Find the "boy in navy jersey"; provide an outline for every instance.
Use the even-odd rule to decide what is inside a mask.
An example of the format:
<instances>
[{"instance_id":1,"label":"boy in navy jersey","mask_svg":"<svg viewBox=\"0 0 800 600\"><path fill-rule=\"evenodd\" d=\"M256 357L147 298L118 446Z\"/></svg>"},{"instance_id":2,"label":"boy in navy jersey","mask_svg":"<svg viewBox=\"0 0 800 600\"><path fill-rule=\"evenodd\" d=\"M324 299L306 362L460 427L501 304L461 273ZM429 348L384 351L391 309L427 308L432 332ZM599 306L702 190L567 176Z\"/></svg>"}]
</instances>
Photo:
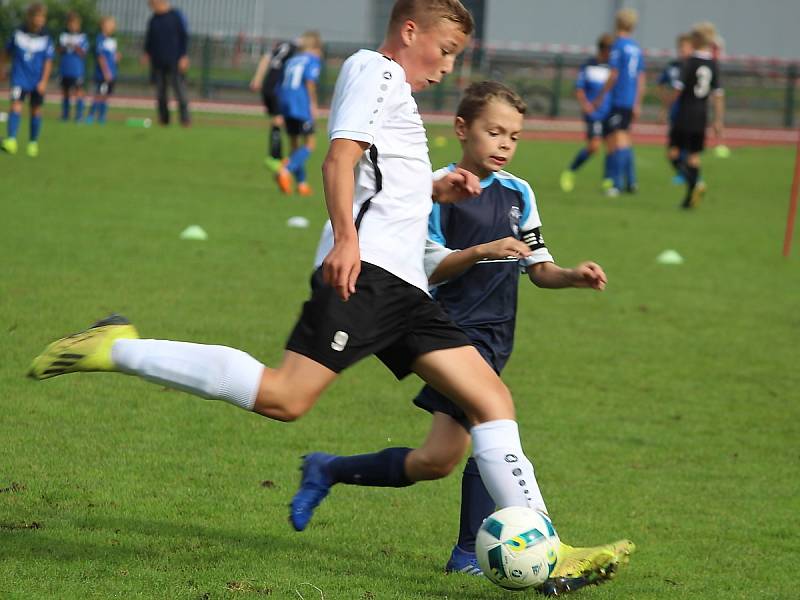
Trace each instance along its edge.
<instances>
[{"instance_id":1,"label":"boy in navy jersey","mask_svg":"<svg viewBox=\"0 0 800 600\"><path fill-rule=\"evenodd\" d=\"M24 27L15 30L6 46L6 53L11 58L10 97L11 102L7 126L7 136L0 146L6 152L13 155L18 151L17 135L21 120L21 113L25 99L29 96L30 116L30 129L29 142L26 149L28 156L35 158L39 153L38 140L42 125L41 108L52 67L52 62L55 50L52 41L45 29L47 10L44 4L34 3L29 6L26 12L26 21Z\"/></svg>"},{"instance_id":2,"label":"boy in navy jersey","mask_svg":"<svg viewBox=\"0 0 800 600\"><path fill-rule=\"evenodd\" d=\"M536 286L548 288L582 287L603 290L607 279L600 265L587 261L570 270L556 266L544 242L535 197L528 183L502 170L513 158L521 131L525 105L517 94L503 84L490 81L473 84L467 89L458 109L455 130L464 150L460 161L435 172L435 179L461 168L480 176L481 195L455 204L434 204L429 223L425 265L437 301L464 332L492 370L499 375L509 359L513 346L520 267ZM319 452L310 454L304 459L302 485L292 501L290 518L296 529L303 531L331 486L340 483L369 486L398 487L446 476L461 460L470 442L470 424L463 410L428 384L413 401L434 416L431 431L424 445L418 449L388 448L375 454L341 457ZM445 570L481 574L475 555L475 537L482 522L496 506L481 480L475 459L468 459L462 478L461 531ZM628 541L608 546L619 559L634 548ZM571 590L597 579L573 581Z\"/></svg>"},{"instance_id":3,"label":"boy in navy jersey","mask_svg":"<svg viewBox=\"0 0 800 600\"><path fill-rule=\"evenodd\" d=\"M95 77L96 90L92 105L87 122L92 122L96 117L97 123L102 124L106 122L108 106L108 99L113 93L118 71L118 65L122 55L118 52L117 40L113 37L116 26L115 17L105 16L100 21L101 32L97 37L95 47L95 56L96 60Z\"/></svg>"},{"instance_id":4,"label":"boy in navy jersey","mask_svg":"<svg viewBox=\"0 0 800 600\"><path fill-rule=\"evenodd\" d=\"M605 94L611 94L610 109L606 124L607 128L610 133L606 170L610 177L604 182L608 196L616 196L621 191L635 192L637 188L634 153L629 131L633 121L639 116L645 86L644 59L640 46L631 37L639 17L634 9L623 9L618 12L616 18L616 38L612 47L609 60L611 71L609 78L602 92L594 102L594 107L599 108L605 100Z\"/></svg>"},{"instance_id":5,"label":"boy in navy jersey","mask_svg":"<svg viewBox=\"0 0 800 600\"><path fill-rule=\"evenodd\" d=\"M61 56L59 68L60 81L62 92L62 121L68 121L70 117L72 99L75 98L75 121L79 122L83 119L84 103L85 58L89 48L88 36L81 31L81 18L79 14L71 11L66 16L66 31L59 36L58 51Z\"/></svg>"},{"instance_id":6,"label":"boy in navy jersey","mask_svg":"<svg viewBox=\"0 0 800 600\"><path fill-rule=\"evenodd\" d=\"M314 123L318 113L317 84L320 76L322 43L318 32L308 31L300 38L298 51L286 62L282 80L278 89L280 111L289 137L291 153L286 166L281 166L276 174L276 178L281 191L287 194L292 191L292 178L296 181L298 195L310 196L312 191L306 180L306 162L315 148Z\"/></svg>"},{"instance_id":7,"label":"boy in navy jersey","mask_svg":"<svg viewBox=\"0 0 800 600\"><path fill-rule=\"evenodd\" d=\"M280 111L279 98L279 91L285 69L286 63L297 51L297 45L290 41L276 42L270 53L264 55L260 61L250 85L251 90L255 92L260 91L263 103L270 120L270 132L268 148L268 156L265 160L266 166L276 174L282 166L283 154L281 130L284 126L284 121Z\"/></svg>"},{"instance_id":8,"label":"boy in navy jersey","mask_svg":"<svg viewBox=\"0 0 800 600\"><path fill-rule=\"evenodd\" d=\"M573 190L575 185L575 172L599 149L601 138L605 140L608 135L605 122L610 106L610 99L608 95L599 107L595 108L593 102L601 92L609 77L610 69L608 64L610 49L614 38L609 34L604 34L597 41L597 55L589 60L581 66L577 77L575 94L581 108L586 126L586 146L580 150L573 160L568 170L561 173L560 184L562 191L569 192Z\"/></svg>"},{"instance_id":9,"label":"boy in navy jersey","mask_svg":"<svg viewBox=\"0 0 800 600\"><path fill-rule=\"evenodd\" d=\"M323 231L316 256L311 293L288 340L281 363L271 368L236 348L160 339L140 339L136 328L119 314L108 317L78 334L56 340L31 362L29 376L39 380L76 372L107 371L132 375L202 397L220 400L277 421L295 421L308 412L344 369L374 354L400 379L414 373L458 404L468 418L474 458L487 489L498 507L522 506L548 514L531 462L523 450L511 393L467 338L429 295L424 260L428 219L433 202L456 202L480 193L478 177L458 167L433 181L425 128L412 92L425 90L451 73L475 26L471 15L459 0L396 0L385 38L377 51L361 49L344 62L337 78L328 125L331 142L322 168L326 203L330 219ZM558 548L554 583L563 591L562 579L601 577L618 559L608 546L578 549L562 546ZM507 133L503 134L503 148L486 160L494 166L507 162ZM539 237L533 230L526 236L535 246ZM517 259L523 253L510 249Z\"/></svg>"},{"instance_id":10,"label":"boy in navy jersey","mask_svg":"<svg viewBox=\"0 0 800 600\"><path fill-rule=\"evenodd\" d=\"M712 53L713 38L704 23L703 25L694 27L690 34L693 52L683 63L680 80L674 83L675 91L673 97L677 107L670 132L670 157L676 169L682 173L687 185L687 191L681 206L686 209L696 207L701 200L706 190L706 184L700 180L700 156L705 146L705 132L708 121L708 99L713 98L714 114L713 129L718 140L722 136L724 105L724 92L720 83L718 64ZM686 161L681 161L680 156L682 152Z\"/></svg>"}]
</instances>

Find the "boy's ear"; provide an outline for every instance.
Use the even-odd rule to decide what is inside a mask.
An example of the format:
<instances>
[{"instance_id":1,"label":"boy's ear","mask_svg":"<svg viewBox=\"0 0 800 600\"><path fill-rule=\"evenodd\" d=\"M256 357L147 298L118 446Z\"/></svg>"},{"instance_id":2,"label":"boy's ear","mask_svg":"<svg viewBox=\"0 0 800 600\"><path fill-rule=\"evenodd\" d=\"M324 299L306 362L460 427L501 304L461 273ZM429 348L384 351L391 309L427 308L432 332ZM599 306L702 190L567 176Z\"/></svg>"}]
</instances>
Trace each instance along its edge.
<instances>
[{"instance_id":1,"label":"boy's ear","mask_svg":"<svg viewBox=\"0 0 800 600\"><path fill-rule=\"evenodd\" d=\"M466 140L467 130L467 125L465 120L461 117L456 117L454 125L455 132L458 139L462 142Z\"/></svg>"},{"instance_id":2,"label":"boy's ear","mask_svg":"<svg viewBox=\"0 0 800 600\"><path fill-rule=\"evenodd\" d=\"M418 27L416 23L412 20L408 19L401 25L400 35L404 45L407 47L413 45L417 35L418 31Z\"/></svg>"}]
</instances>

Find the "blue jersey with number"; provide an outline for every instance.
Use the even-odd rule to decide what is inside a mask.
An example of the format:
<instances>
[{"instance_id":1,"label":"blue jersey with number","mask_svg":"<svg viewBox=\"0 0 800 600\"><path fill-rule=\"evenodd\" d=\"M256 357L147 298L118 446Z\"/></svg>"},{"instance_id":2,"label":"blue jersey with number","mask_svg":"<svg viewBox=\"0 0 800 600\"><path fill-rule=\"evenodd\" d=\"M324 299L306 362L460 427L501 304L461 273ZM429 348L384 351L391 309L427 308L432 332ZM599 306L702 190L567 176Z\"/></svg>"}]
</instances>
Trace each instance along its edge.
<instances>
[{"instance_id":1,"label":"blue jersey with number","mask_svg":"<svg viewBox=\"0 0 800 600\"><path fill-rule=\"evenodd\" d=\"M644 69L644 59L642 51L638 44L633 39L626 37L618 37L612 46L610 56L609 64L611 68L616 70L618 74L617 80L611 91L611 108L632 108L637 97L639 75Z\"/></svg>"},{"instance_id":2,"label":"blue jersey with number","mask_svg":"<svg viewBox=\"0 0 800 600\"><path fill-rule=\"evenodd\" d=\"M59 47L61 54L59 73L62 78L66 78L83 79L85 72L85 57L89 49L89 43L87 35L81 32L76 33L64 32L59 37Z\"/></svg>"},{"instance_id":3,"label":"blue jersey with number","mask_svg":"<svg viewBox=\"0 0 800 600\"><path fill-rule=\"evenodd\" d=\"M103 72L100 66L99 58L102 56L105 60L108 68L111 74L111 81L116 80L118 68L117 61L117 40L112 37L107 37L102 34L98 34L95 46L96 63L95 76L95 80L101 82L105 80Z\"/></svg>"},{"instance_id":4,"label":"blue jersey with number","mask_svg":"<svg viewBox=\"0 0 800 600\"><path fill-rule=\"evenodd\" d=\"M583 91L588 101L591 102L596 99L607 81L610 73L609 64L599 63L596 58L590 59L580 67L576 81L576 88ZM586 120L596 121L605 119L609 112L610 108L610 95L606 94L600 106L592 113L585 115Z\"/></svg>"},{"instance_id":5,"label":"blue jersey with number","mask_svg":"<svg viewBox=\"0 0 800 600\"><path fill-rule=\"evenodd\" d=\"M43 30L37 33L33 33L20 29L16 29L5 47L11 58L12 65L10 83L12 87L18 87L25 91L33 91L42 79L45 63L53 58L55 49L52 41L48 34Z\"/></svg>"},{"instance_id":6,"label":"blue jersey with number","mask_svg":"<svg viewBox=\"0 0 800 600\"><path fill-rule=\"evenodd\" d=\"M285 64L283 79L280 88L280 110L284 117L290 118L302 121L308 121L312 120L311 109L311 102L307 87L307 82L318 82L321 68L321 61L319 57L313 54L305 52L291 57Z\"/></svg>"},{"instance_id":7,"label":"blue jersey with number","mask_svg":"<svg viewBox=\"0 0 800 600\"><path fill-rule=\"evenodd\" d=\"M678 60L672 60L665 68L662 72L658 81L658 85L667 88L668 93L679 88L681 80L682 62ZM679 106L678 99L671 106L669 114L669 119L670 123L674 122Z\"/></svg>"},{"instance_id":8,"label":"blue jersey with number","mask_svg":"<svg viewBox=\"0 0 800 600\"><path fill-rule=\"evenodd\" d=\"M481 181L482 192L476 197L454 203L434 204L429 220L428 236L431 241L451 249L462 249L511 236L525 241L537 253L541 261L552 260L541 236L541 225L533 192L528 183L504 171L499 171ZM497 372L501 371L511 354L513 347L520 269L519 258L510 257L506 259L480 261L454 279L437 286L433 291L433 295L450 317L467 335Z\"/></svg>"}]
</instances>

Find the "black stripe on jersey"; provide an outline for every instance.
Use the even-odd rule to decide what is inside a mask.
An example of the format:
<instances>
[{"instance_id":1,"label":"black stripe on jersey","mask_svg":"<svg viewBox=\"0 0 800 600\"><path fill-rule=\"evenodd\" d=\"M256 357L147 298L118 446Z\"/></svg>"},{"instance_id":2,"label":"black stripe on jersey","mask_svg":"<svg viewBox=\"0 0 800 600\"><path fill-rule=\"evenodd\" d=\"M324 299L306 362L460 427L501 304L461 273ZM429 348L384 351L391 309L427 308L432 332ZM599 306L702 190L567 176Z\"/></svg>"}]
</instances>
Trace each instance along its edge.
<instances>
[{"instance_id":1,"label":"black stripe on jersey","mask_svg":"<svg viewBox=\"0 0 800 600\"><path fill-rule=\"evenodd\" d=\"M521 233L521 238L527 245L533 251L546 247L540 228L538 227L531 230L523 231Z\"/></svg>"},{"instance_id":2,"label":"black stripe on jersey","mask_svg":"<svg viewBox=\"0 0 800 600\"><path fill-rule=\"evenodd\" d=\"M369 150L369 156L375 172L375 179L376 187L375 194L363 203L354 222L357 231L365 214L370 207L372 198L382 190L382 174L378 166L378 158L379 154L376 146L372 145Z\"/></svg>"}]
</instances>

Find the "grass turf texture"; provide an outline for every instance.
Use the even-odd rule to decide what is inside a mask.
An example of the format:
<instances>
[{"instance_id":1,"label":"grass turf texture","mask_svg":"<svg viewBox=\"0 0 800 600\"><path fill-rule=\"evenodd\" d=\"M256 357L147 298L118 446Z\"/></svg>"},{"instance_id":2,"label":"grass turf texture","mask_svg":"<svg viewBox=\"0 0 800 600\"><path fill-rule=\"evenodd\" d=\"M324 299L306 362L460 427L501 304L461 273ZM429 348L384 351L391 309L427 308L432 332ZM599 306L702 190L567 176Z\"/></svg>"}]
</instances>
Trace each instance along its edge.
<instances>
[{"instance_id":1,"label":"grass turf texture","mask_svg":"<svg viewBox=\"0 0 800 600\"><path fill-rule=\"evenodd\" d=\"M312 256L326 211L319 191L311 199L281 197L261 164L265 137L263 120L232 119L226 128L199 116L193 129L131 129L115 121L102 128L55 123L51 110L42 137L40 158L0 156L2 190L0 314L0 598L169 598L320 597L332 599L503 598L508 594L482 580L441 573L458 529L459 476L396 491L338 486L302 535L289 529L286 506L298 482L299 455L312 450L354 454L422 441L430 419L409 402L420 384L412 378L400 384L373 358L346 372L306 418L295 424L277 424L219 402L205 401L122 376L93 374L35 383L23 378L29 360L52 338L75 331L114 310L131 317L145 336L232 345L274 365L306 294ZM557 190L558 174L577 149L574 143L523 142L511 170L533 183L549 246L561 265L596 259L610 275L606 293L540 290L522 282L516 353L504 375L516 398L523 439L563 540L584 545L630 536L640 547L629 568L612 584L580 593L586 598L788 598L796 595L799 402L796 343L800 329L798 259L782 260L780 250L793 157L789 148L736 149L727 161L706 154L707 201L694 213L676 209L684 190L670 185L671 172L657 147L637 148L641 193L610 200L600 196L597 158L579 173L577 191L567 196ZM676 249L687 259L683 266L658 266L654 257L667 247ZM177 234L193 222L208 230L209 242L180 241ZM457 146L445 128L448 145L431 151L435 166L457 157ZM310 163L311 183L320 191L320 148ZM285 223L293 214L310 218L310 229L289 229Z\"/></svg>"}]
</instances>

